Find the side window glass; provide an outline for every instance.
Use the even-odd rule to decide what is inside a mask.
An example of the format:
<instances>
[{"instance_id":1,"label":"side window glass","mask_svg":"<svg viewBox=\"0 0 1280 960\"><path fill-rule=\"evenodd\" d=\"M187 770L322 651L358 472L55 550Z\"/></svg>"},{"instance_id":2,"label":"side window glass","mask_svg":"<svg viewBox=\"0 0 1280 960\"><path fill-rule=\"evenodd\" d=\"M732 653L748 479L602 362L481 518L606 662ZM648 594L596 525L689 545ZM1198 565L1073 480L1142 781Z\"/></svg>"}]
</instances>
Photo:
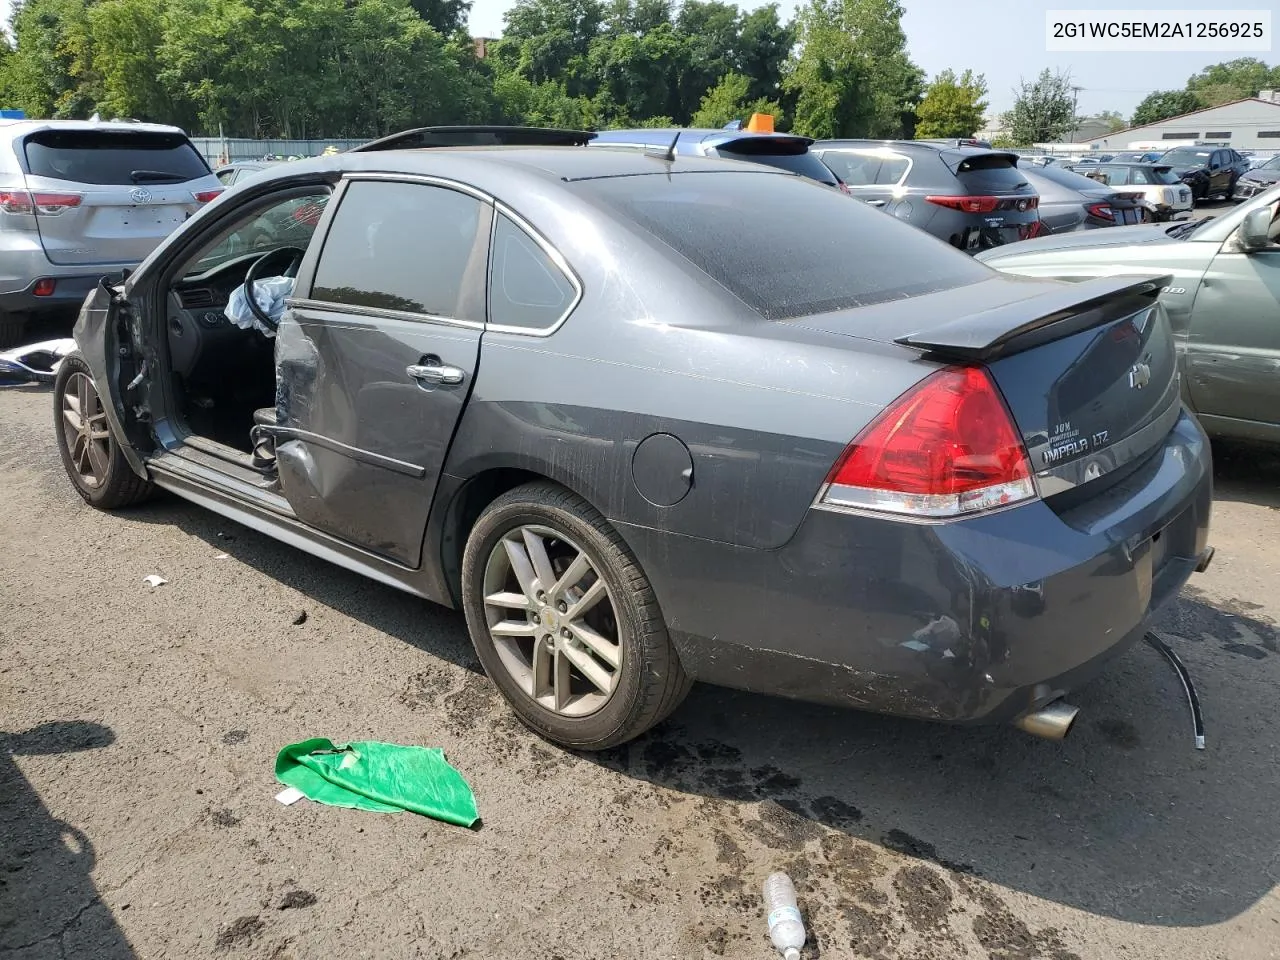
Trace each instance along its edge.
<instances>
[{"instance_id":1,"label":"side window glass","mask_svg":"<svg viewBox=\"0 0 1280 960\"><path fill-rule=\"evenodd\" d=\"M311 298L326 302L431 315L451 319L483 320L480 311L467 295L484 263L482 215L489 207L473 196L447 188L423 184L355 180L350 183L334 216L318 262Z\"/></svg>"},{"instance_id":2,"label":"side window glass","mask_svg":"<svg viewBox=\"0 0 1280 960\"><path fill-rule=\"evenodd\" d=\"M234 167L233 169L224 170L217 173L218 180L225 185L229 185L234 181L237 171Z\"/></svg>"},{"instance_id":3,"label":"side window glass","mask_svg":"<svg viewBox=\"0 0 1280 960\"><path fill-rule=\"evenodd\" d=\"M1131 182L1136 185L1150 185L1152 181L1147 170L1139 168L1135 168L1131 170Z\"/></svg>"},{"instance_id":4,"label":"side window glass","mask_svg":"<svg viewBox=\"0 0 1280 960\"><path fill-rule=\"evenodd\" d=\"M863 186L875 184L881 161L879 157L841 151L826 151L820 158L847 186Z\"/></svg>"},{"instance_id":5,"label":"side window glass","mask_svg":"<svg viewBox=\"0 0 1280 960\"><path fill-rule=\"evenodd\" d=\"M491 324L534 330L548 328L558 322L574 302L578 292L567 276L535 240L505 216L499 216L495 229L489 294L490 320Z\"/></svg>"},{"instance_id":6,"label":"side window glass","mask_svg":"<svg viewBox=\"0 0 1280 960\"><path fill-rule=\"evenodd\" d=\"M196 275L250 254L260 255L279 249L288 247L307 250L330 197L329 191L307 194L294 193L287 199L274 203L250 217L237 223L229 230L222 233L192 261L185 272L186 277Z\"/></svg>"},{"instance_id":7,"label":"side window glass","mask_svg":"<svg viewBox=\"0 0 1280 960\"><path fill-rule=\"evenodd\" d=\"M882 185L896 185L907 171L909 166L909 159L899 156L893 156L884 158L878 171L875 183Z\"/></svg>"}]
</instances>

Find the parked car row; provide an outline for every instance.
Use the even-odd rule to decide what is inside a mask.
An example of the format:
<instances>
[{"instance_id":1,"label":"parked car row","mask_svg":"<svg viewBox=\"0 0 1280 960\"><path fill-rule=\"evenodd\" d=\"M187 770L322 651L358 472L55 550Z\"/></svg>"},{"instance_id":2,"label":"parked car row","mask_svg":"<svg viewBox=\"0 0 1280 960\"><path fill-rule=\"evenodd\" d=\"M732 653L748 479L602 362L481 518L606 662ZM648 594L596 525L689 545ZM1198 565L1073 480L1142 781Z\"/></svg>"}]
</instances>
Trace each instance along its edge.
<instances>
[{"instance_id":1,"label":"parked car row","mask_svg":"<svg viewBox=\"0 0 1280 960\"><path fill-rule=\"evenodd\" d=\"M516 713L543 737L572 748L597 749L628 741L671 714L695 680L939 722L1013 724L1042 736L1064 737L1077 715L1065 698L1145 633L1151 614L1212 560L1210 430L1244 435L1280 418L1263 386L1280 356L1275 316L1280 187L1208 222L1114 226L986 246L982 234L1042 222L1041 200L1015 156L964 143L806 143L756 131L665 131L645 139L519 128L437 128L259 172L183 223L125 282L101 284L86 303L53 391L59 448L72 485L94 507L121 509L162 488L380 582L462 611L481 664ZM1114 185L1050 181L1079 228ZM235 301L246 304L257 323L205 322ZM290 287L287 301L258 302L259 285ZM250 251L229 242L262 231L272 239ZM1223 329L1249 350L1229 349Z\"/></svg>"}]
</instances>

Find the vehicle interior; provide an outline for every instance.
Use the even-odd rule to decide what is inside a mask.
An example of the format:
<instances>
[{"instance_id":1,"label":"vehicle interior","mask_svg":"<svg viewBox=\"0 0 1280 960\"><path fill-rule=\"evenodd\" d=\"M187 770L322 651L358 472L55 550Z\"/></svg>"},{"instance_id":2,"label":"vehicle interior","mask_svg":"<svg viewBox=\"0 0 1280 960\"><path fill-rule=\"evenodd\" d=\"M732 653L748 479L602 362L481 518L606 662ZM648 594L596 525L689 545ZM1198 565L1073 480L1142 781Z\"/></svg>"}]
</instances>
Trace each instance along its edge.
<instances>
[{"instance_id":1,"label":"vehicle interior","mask_svg":"<svg viewBox=\"0 0 1280 960\"><path fill-rule=\"evenodd\" d=\"M330 195L329 188L312 186L294 190L245 215L200 248L174 271L167 284L166 319L171 391L177 416L190 434L242 453L253 466L266 471L271 467L271 450L260 448L255 458L254 425L274 423L276 403L274 332L287 295ZM258 293L254 302L245 295L250 286Z\"/></svg>"}]
</instances>

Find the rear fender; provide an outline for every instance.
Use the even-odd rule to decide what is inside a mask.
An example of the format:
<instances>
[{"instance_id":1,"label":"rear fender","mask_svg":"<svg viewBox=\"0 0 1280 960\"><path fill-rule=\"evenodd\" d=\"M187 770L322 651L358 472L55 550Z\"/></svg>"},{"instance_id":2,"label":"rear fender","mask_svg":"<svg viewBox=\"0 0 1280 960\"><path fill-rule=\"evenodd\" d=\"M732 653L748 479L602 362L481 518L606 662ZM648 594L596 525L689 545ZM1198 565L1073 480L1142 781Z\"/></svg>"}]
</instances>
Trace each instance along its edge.
<instances>
[{"instance_id":1,"label":"rear fender","mask_svg":"<svg viewBox=\"0 0 1280 960\"><path fill-rule=\"evenodd\" d=\"M121 451L132 470L141 477L147 477L142 451L148 450L152 442L146 423L150 421L148 368L145 358L140 356L137 345L141 340L135 312L130 307L120 287L113 285L108 277L103 277L84 302L73 330L78 349L91 371L95 385L104 402L103 408L114 436L120 441Z\"/></svg>"}]
</instances>

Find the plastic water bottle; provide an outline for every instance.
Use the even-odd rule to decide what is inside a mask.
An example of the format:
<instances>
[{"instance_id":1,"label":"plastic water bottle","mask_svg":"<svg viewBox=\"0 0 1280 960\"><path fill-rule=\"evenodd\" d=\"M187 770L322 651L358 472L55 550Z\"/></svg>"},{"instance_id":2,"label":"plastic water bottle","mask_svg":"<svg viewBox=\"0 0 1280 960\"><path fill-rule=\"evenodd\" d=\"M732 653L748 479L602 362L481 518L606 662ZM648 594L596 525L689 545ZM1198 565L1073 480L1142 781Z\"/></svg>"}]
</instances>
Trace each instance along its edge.
<instances>
[{"instance_id":1,"label":"plastic water bottle","mask_svg":"<svg viewBox=\"0 0 1280 960\"><path fill-rule=\"evenodd\" d=\"M774 946L786 960L799 960L801 948L805 945L806 936L802 918L798 908L795 889L792 881L786 873L774 872L766 879L763 892L770 938Z\"/></svg>"}]
</instances>

